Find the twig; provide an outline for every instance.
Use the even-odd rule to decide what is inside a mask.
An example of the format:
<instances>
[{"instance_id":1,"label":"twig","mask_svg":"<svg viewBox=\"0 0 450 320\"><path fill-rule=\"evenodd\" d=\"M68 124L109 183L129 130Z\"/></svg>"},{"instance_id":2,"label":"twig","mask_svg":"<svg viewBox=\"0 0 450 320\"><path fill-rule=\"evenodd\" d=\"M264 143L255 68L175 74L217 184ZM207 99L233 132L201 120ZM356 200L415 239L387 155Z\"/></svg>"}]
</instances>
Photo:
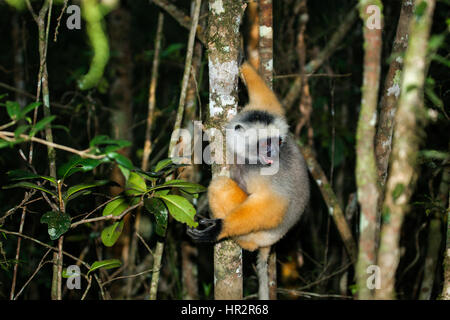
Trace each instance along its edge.
<instances>
[{"instance_id":1,"label":"twig","mask_svg":"<svg viewBox=\"0 0 450 320\"><path fill-rule=\"evenodd\" d=\"M140 201L140 202L134 205L129 207L125 210L119 215L116 216L112 214L100 217L85 219L79 221L71 224L70 228L74 228L78 226L79 225L91 222L96 222L106 220L120 220L127 214L137 208L143 205L143 201Z\"/></svg>"},{"instance_id":2,"label":"twig","mask_svg":"<svg viewBox=\"0 0 450 320\"><path fill-rule=\"evenodd\" d=\"M293 73L295 74L275 75L274 74L274 79L294 78L298 78L303 76L307 78L322 77L334 78L349 77L353 74L351 73L340 74L328 73L308 73L303 75L301 74L297 74Z\"/></svg>"},{"instance_id":3,"label":"twig","mask_svg":"<svg viewBox=\"0 0 450 320\"><path fill-rule=\"evenodd\" d=\"M354 6L344 19L342 23L331 37L324 49L319 53L317 57L309 62L305 67L305 71L309 73L314 73L331 55L335 51L342 40L350 29L353 24L357 21L358 15L358 6ZM301 76L295 80L295 81L282 101L282 105L288 110L290 109L300 93L301 93L302 80Z\"/></svg>"},{"instance_id":4,"label":"twig","mask_svg":"<svg viewBox=\"0 0 450 320\"><path fill-rule=\"evenodd\" d=\"M342 239L345 247L352 263L357 262L357 249L355 240L354 240L350 229L335 194L330 186L327 178L315 157L311 148L306 146L301 145L300 148L303 155L307 163L308 168L317 184L327 205L329 212L332 216Z\"/></svg>"},{"instance_id":5,"label":"twig","mask_svg":"<svg viewBox=\"0 0 450 320\"><path fill-rule=\"evenodd\" d=\"M54 247L53 247L34 238L18 232L11 231L4 229L0 228L0 232L2 232L6 234L14 235L34 242L46 248L50 249L54 251L58 251L58 248ZM62 253L76 261L78 261L84 266L88 269L90 269L90 265L87 263L68 253L64 251Z\"/></svg>"},{"instance_id":6,"label":"twig","mask_svg":"<svg viewBox=\"0 0 450 320\"><path fill-rule=\"evenodd\" d=\"M336 294L321 294L312 292L308 292L291 289L289 289L279 288L277 291L282 294L289 295L301 296L305 297L309 297L330 298L335 298L348 299L352 299L352 297L351 296L347 296Z\"/></svg>"},{"instance_id":7,"label":"twig","mask_svg":"<svg viewBox=\"0 0 450 320\"><path fill-rule=\"evenodd\" d=\"M103 282L103 285L105 285L113 281L119 280L122 279L132 278L137 277L150 272L153 272L153 269L149 269L149 270L144 271L136 274L124 276L120 276Z\"/></svg>"},{"instance_id":8,"label":"twig","mask_svg":"<svg viewBox=\"0 0 450 320\"><path fill-rule=\"evenodd\" d=\"M192 30L191 26L194 22L190 17L186 15L173 4L168 1L164 0L153 0L152 2L157 5L163 9L171 16L182 26L185 28ZM206 42L203 29L199 26L197 26L198 20L197 18L197 23L195 23L196 27L196 35L200 42L205 45Z\"/></svg>"},{"instance_id":9,"label":"twig","mask_svg":"<svg viewBox=\"0 0 450 320\"><path fill-rule=\"evenodd\" d=\"M11 215L20 208L28 204L28 200L36 193L36 190L32 190L26 193L24 198L21 202L21 203L14 207L8 210L0 219L0 225L3 225L7 217Z\"/></svg>"},{"instance_id":10,"label":"twig","mask_svg":"<svg viewBox=\"0 0 450 320\"><path fill-rule=\"evenodd\" d=\"M52 261L53 260L49 260L44 262L44 260L46 257L51 251L49 248L42 258L39 263L38 266L34 272L15 296L15 297L10 300L17 300L17 299L26 287L31 281L34 277L39 271L46 263L51 263Z\"/></svg>"},{"instance_id":11,"label":"twig","mask_svg":"<svg viewBox=\"0 0 450 320\"><path fill-rule=\"evenodd\" d=\"M0 87L2 87L8 90L15 92L33 99L37 99L36 95L34 95L28 92L14 87L2 82L0 82ZM72 109L71 107L60 103L52 102L51 101L50 105L58 108L70 110Z\"/></svg>"},{"instance_id":12,"label":"twig","mask_svg":"<svg viewBox=\"0 0 450 320\"><path fill-rule=\"evenodd\" d=\"M138 238L143 244L147 250L148 250L151 255L154 255L152 250L151 249L139 233L136 231L135 233Z\"/></svg>"},{"instance_id":13,"label":"twig","mask_svg":"<svg viewBox=\"0 0 450 320\"><path fill-rule=\"evenodd\" d=\"M155 47L153 63L152 68L150 85L149 90L148 107L147 124L145 134L145 141L142 159L141 169L147 172L148 166L148 159L151 152L151 132L154 115L156 100L156 89L158 77L159 61L160 54L161 48L161 42L163 34L164 17L164 13L159 13L158 18L156 35L155 40Z\"/></svg>"},{"instance_id":14,"label":"twig","mask_svg":"<svg viewBox=\"0 0 450 320\"><path fill-rule=\"evenodd\" d=\"M90 275L88 278L87 276L87 281L88 283L86 288L81 298L81 300L84 300L91 286L92 281L92 277Z\"/></svg>"},{"instance_id":15,"label":"twig","mask_svg":"<svg viewBox=\"0 0 450 320\"><path fill-rule=\"evenodd\" d=\"M156 90L158 78L158 72L160 59L161 45L163 35L164 17L164 13L160 12L158 15L157 30L154 45L154 53L149 90L148 105L148 112L146 121L145 138L141 166L142 171L148 171L149 158L152 150L152 136L151 134L153 121L155 116L156 94ZM129 262L127 273L134 273L136 266L137 238L137 232L133 234L131 241L128 260ZM134 226L134 230L139 230L140 228L142 210L141 208L137 211ZM133 286L134 278L130 278L127 282L125 291L127 297L129 297Z\"/></svg>"},{"instance_id":16,"label":"twig","mask_svg":"<svg viewBox=\"0 0 450 320\"><path fill-rule=\"evenodd\" d=\"M73 148L47 141L48 140L41 139L33 136L33 137L23 134L18 136L26 141L31 141L35 142L52 147L56 149L64 150L65 151L76 154L83 158L98 159L102 159L106 157L106 155L96 155L88 153L91 149L83 150L77 150ZM11 139L6 137L13 137L15 136L14 132L4 131L0 131L0 138L9 141L15 141L15 139Z\"/></svg>"},{"instance_id":17,"label":"twig","mask_svg":"<svg viewBox=\"0 0 450 320\"><path fill-rule=\"evenodd\" d=\"M191 26L188 41L184 74L183 73L182 87L180 95L179 104L173 133L179 129L180 129L184 110L187 88L189 81L193 52L193 48L195 40L201 5L201 0L195 0L195 7ZM158 286L162 255L164 248L164 242L158 241L156 245L153 268L155 270L152 275L149 299L152 300L156 300ZM175 139L171 139L168 152L170 158L172 157L176 141Z\"/></svg>"},{"instance_id":18,"label":"twig","mask_svg":"<svg viewBox=\"0 0 450 320\"><path fill-rule=\"evenodd\" d=\"M5 229L0 228L0 232L2 232L6 234L14 235L34 242L42 246L52 250L57 252L59 248L53 247L27 235L17 232L9 231ZM89 264L83 261L69 253L62 251L62 255L63 254L78 262L88 269L89 271L91 267ZM101 295L104 300L106 299L105 296L102 283L96 274L94 277L96 281L99 286Z\"/></svg>"},{"instance_id":19,"label":"twig","mask_svg":"<svg viewBox=\"0 0 450 320\"><path fill-rule=\"evenodd\" d=\"M59 16L57 19L57 25L55 29L54 37L53 41L56 42L57 42L58 31L59 29L61 20L64 13L66 9L68 2L68 0L64 0L64 3Z\"/></svg>"}]
</instances>

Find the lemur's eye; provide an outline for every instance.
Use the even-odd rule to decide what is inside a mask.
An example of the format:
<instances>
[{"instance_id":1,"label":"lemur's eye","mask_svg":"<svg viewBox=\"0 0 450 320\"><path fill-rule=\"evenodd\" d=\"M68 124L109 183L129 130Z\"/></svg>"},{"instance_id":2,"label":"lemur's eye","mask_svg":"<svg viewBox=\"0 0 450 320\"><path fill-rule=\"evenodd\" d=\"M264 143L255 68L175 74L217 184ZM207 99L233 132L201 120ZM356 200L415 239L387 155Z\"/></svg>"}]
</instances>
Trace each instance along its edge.
<instances>
[{"instance_id":1,"label":"lemur's eye","mask_svg":"<svg viewBox=\"0 0 450 320\"><path fill-rule=\"evenodd\" d=\"M234 131L238 131L243 129L243 127L239 124L237 124L234 129L236 130Z\"/></svg>"}]
</instances>

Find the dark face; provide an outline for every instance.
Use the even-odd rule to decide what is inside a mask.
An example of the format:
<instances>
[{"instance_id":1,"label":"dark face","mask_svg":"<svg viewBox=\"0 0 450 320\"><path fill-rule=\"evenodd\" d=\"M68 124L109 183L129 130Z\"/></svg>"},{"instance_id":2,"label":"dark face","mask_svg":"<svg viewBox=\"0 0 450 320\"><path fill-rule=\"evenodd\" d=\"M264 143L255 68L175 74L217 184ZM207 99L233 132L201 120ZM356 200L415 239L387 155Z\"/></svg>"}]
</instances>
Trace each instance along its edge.
<instances>
[{"instance_id":1,"label":"dark face","mask_svg":"<svg viewBox=\"0 0 450 320\"><path fill-rule=\"evenodd\" d=\"M280 137L271 137L267 138L261 139L258 142L258 156L260 164L269 165L273 164L274 161L278 160L279 156L280 145L282 144L282 141Z\"/></svg>"}]
</instances>

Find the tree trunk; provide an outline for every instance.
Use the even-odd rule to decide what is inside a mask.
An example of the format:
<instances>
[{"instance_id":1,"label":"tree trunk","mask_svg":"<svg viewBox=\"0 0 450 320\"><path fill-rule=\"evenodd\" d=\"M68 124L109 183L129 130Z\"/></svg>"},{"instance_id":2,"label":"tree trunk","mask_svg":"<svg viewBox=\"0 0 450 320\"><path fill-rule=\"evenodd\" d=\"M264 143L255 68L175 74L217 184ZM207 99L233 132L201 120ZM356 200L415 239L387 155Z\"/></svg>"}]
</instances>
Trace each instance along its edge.
<instances>
[{"instance_id":1,"label":"tree trunk","mask_svg":"<svg viewBox=\"0 0 450 320\"><path fill-rule=\"evenodd\" d=\"M223 132L223 126L229 119L237 113L238 99L238 56L240 48L240 38L239 29L245 6L244 2L236 1L209 0L208 36L208 58L210 91L209 102L210 127L217 128ZM216 244L214 250L214 286L215 299L221 300L226 299L242 299L243 295L242 262L242 249L232 240L225 240ZM213 176L222 175L229 175L229 169L224 165L212 165Z\"/></svg>"},{"instance_id":2,"label":"tree trunk","mask_svg":"<svg viewBox=\"0 0 450 320\"><path fill-rule=\"evenodd\" d=\"M357 141L356 146L356 178L358 197L361 209L359 226L360 232L358 261L356 268L356 274L358 289L358 298L366 300L372 298L373 291L367 286L367 268L376 263L376 223L378 199L378 189L377 185L378 179L376 167L374 145L380 70L382 39L382 21L378 21L380 26L371 27L368 20L372 18L366 9L370 6L376 6L380 11L377 18L381 20L382 16L382 2L377 0L360 0L360 14L363 24L365 53L361 105L356 137Z\"/></svg>"},{"instance_id":3,"label":"tree trunk","mask_svg":"<svg viewBox=\"0 0 450 320\"><path fill-rule=\"evenodd\" d=\"M416 162L420 138L422 131L424 115L423 98L423 88L425 80L426 55L429 35L435 3L435 0L428 0L422 1L418 0L414 3L424 8L420 13L416 12L415 17L411 22L410 28L409 45L406 52L402 83L401 94L395 119L396 127L395 126L390 172L386 186L385 198L382 211L382 217L383 223L381 231L380 247L377 261L380 268L381 288L375 292L375 299L395 299L395 276L400 257L399 239L404 216L408 210L410 199L418 176Z\"/></svg>"}]
</instances>

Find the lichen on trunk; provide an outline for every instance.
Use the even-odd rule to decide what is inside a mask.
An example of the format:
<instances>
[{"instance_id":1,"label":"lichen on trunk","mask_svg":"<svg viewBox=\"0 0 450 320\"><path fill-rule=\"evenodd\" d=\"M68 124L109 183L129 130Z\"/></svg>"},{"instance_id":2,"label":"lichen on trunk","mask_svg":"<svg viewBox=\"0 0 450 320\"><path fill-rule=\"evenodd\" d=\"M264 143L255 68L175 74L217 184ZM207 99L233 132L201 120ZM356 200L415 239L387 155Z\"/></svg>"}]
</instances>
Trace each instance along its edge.
<instances>
[{"instance_id":1,"label":"lichen on trunk","mask_svg":"<svg viewBox=\"0 0 450 320\"><path fill-rule=\"evenodd\" d=\"M209 0L209 12L207 41L210 91L209 104L209 120L208 127L213 127L223 131L224 124L237 113L238 97L238 57L240 45L239 29L245 6L242 2L234 1ZM226 240L215 245L214 252L214 287L215 299L242 299L243 295L242 264L242 250L233 240ZM213 176L221 174L225 175L229 174L227 167L219 165L212 165Z\"/></svg>"}]
</instances>

